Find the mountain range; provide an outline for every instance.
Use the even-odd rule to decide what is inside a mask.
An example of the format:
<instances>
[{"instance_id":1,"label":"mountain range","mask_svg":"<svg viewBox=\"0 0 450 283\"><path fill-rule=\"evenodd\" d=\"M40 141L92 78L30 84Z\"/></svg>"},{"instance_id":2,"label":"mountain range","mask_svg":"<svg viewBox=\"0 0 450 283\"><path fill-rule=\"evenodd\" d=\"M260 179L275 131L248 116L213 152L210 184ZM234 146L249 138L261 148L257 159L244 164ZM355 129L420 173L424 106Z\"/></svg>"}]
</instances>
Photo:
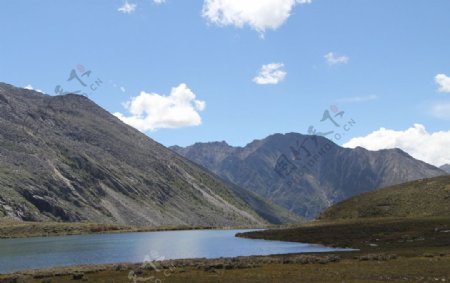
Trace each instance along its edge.
<instances>
[{"instance_id":1,"label":"mountain range","mask_svg":"<svg viewBox=\"0 0 450 283\"><path fill-rule=\"evenodd\" d=\"M305 218L314 218L322 211L335 203L348 198L377 188L384 187L424 178L445 175L444 171L436 167L415 159L400 149L394 149L375 151L369 151L360 147L354 149L342 148L324 137L303 135L296 133L275 134L263 139L254 141L243 147L233 147L224 142L199 143L186 147L175 146L170 148L183 156L199 164L235 184L258 194L289 210Z\"/></svg>"},{"instance_id":2,"label":"mountain range","mask_svg":"<svg viewBox=\"0 0 450 283\"><path fill-rule=\"evenodd\" d=\"M0 216L31 221L53 221L111 223L158 226L163 225L199 225L218 226L255 225L299 221L298 217L252 193L224 180L161 145L123 122L84 96L72 94L53 96L0 83Z\"/></svg>"},{"instance_id":3,"label":"mountain range","mask_svg":"<svg viewBox=\"0 0 450 283\"><path fill-rule=\"evenodd\" d=\"M443 165L439 168L441 169L448 173L450 173L450 164L446 164L444 165Z\"/></svg>"}]
</instances>

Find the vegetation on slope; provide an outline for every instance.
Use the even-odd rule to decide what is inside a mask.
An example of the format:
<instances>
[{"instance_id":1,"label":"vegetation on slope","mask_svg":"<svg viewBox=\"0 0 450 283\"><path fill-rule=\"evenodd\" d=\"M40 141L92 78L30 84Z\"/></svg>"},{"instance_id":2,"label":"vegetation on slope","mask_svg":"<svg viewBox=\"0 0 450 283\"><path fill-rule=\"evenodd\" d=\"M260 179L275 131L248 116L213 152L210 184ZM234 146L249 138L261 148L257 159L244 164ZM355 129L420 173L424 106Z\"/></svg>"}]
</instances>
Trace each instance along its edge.
<instances>
[{"instance_id":1,"label":"vegetation on slope","mask_svg":"<svg viewBox=\"0 0 450 283\"><path fill-rule=\"evenodd\" d=\"M383 217L417 217L440 216L450 216L450 176L442 176L433 178L419 180L377 190L354 197L337 204L327 210L321 214L320 219L327 220L364 218Z\"/></svg>"}]
</instances>

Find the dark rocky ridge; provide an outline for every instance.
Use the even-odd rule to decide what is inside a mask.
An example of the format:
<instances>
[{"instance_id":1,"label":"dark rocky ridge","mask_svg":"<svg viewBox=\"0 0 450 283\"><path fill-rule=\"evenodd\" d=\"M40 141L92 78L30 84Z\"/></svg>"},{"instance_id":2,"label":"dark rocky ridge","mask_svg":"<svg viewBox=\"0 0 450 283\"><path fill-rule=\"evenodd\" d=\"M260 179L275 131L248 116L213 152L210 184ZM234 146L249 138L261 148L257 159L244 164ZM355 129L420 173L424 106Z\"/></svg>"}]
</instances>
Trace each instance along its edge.
<instances>
[{"instance_id":1,"label":"dark rocky ridge","mask_svg":"<svg viewBox=\"0 0 450 283\"><path fill-rule=\"evenodd\" d=\"M142 225L205 225L212 226L262 224L268 220L275 223L298 220L279 208L234 185L229 185L201 167L187 160L127 125L85 97L77 95L50 96L0 83L0 217L6 216L24 220L39 221L43 220L80 221Z\"/></svg>"},{"instance_id":2,"label":"dark rocky ridge","mask_svg":"<svg viewBox=\"0 0 450 283\"><path fill-rule=\"evenodd\" d=\"M340 147L323 137L307 136L295 133L272 135L262 140L256 140L244 147L232 147L224 142L198 143L185 148L177 147L171 148L191 160L209 169L213 172L240 186L248 189L306 218L313 218L326 208L337 202L358 194L379 188L423 178L437 176L445 174L441 169L417 160L398 149L375 151L369 151L362 148L350 149ZM300 147L305 144L305 148Z\"/></svg>"},{"instance_id":3,"label":"dark rocky ridge","mask_svg":"<svg viewBox=\"0 0 450 283\"><path fill-rule=\"evenodd\" d=\"M450 173L450 164L446 164L442 166L439 168L445 171L445 172Z\"/></svg>"}]
</instances>

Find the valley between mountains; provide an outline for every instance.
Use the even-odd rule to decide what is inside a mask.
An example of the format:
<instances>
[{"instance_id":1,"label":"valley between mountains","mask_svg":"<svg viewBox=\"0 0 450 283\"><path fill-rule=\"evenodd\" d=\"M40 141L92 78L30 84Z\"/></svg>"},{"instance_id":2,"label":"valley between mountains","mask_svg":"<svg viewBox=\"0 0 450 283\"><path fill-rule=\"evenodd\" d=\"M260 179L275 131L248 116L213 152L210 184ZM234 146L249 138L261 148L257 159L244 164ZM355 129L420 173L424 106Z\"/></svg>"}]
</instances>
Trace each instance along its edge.
<instances>
[{"instance_id":1,"label":"valley between mountains","mask_svg":"<svg viewBox=\"0 0 450 283\"><path fill-rule=\"evenodd\" d=\"M0 84L0 217L25 221L56 221L151 226L176 226L181 225L217 227L230 226L257 226L300 222L304 219L311 219L335 203L356 195L379 188L419 179L444 175L445 171L415 159L399 149L376 151L369 151L362 148L350 149L343 148L322 137L307 136L294 133L273 135L261 140L256 140L244 147L233 147L223 142L199 143L185 148L177 147L167 148L124 123L85 97L79 95L49 96L35 91L17 88L7 84ZM312 166L304 166L293 148L299 144L308 144L307 153L326 148L326 154L321 155ZM286 165L279 162L287 162L292 169L286 172Z\"/></svg>"},{"instance_id":2,"label":"valley between mountains","mask_svg":"<svg viewBox=\"0 0 450 283\"><path fill-rule=\"evenodd\" d=\"M310 282L331 282L346 280L353 282L393 282L398 279L434 281L450 279L444 268L450 260L449 239L449 179L446 166L439 168L415 159L399 149L369 151L362 148L350 149L342 148L324 138L291 133L273 135L261 140L256 140L244 147L232 147L224 142L200 143L185 148L177 147L167 148L127 125L85 97L77 95L50 96L0 83L0 238L86 234L139 232L184 229L210 229L228 227L263 227L276 224L278 229L237 234L238 237L320 244L333 247L349 247L358 249L350 252L307 255L301 254L213 259L159 261L151 269L136 264L88 265L29 271L0 275L0 282L71 282L75 280L104 282L113 278L127 283L134 278L157 278L161 270L171 270L169 282L210 282L219 278L225 282L238 282L244 278L249 282L260 282L262 273L266 282L298 282L298 271ZM312 141L305 152L326 151L308 167L295 150L297 145ZM426 264L431 260L433 269ZM317 219L304 223L305 219Z\"/></svg>"},{"instance_id":3,"label":"valley between mountains","mask_svg":"<svg viewBox=\"0 0 450 283\"><path fill-rule=\"evenodd\" d=\"M290 213L255 194L219 178L198 165L178 155L126 124L85 97L79 95L49 96L35 91L17 88L6 84L0 84L0 217L25 221L47 221L82 222L154 226L228 226L276 224L297 221L299 217Z\"/></svg>"},{"instance_id":4,"label":"valley between mountains","mask_svg":"<svg viewBox=\"0 0 450 283\"><path fill-rule=\"evenodd\" d=\"M360 147L353 149L343 148L335 144L326 138L309 136L296 133L275 134L263 139L254 141L243 147L233 147L224 142L198 143L184 148L180 147L171 147L175 151L210 170L225 179L241 187L249 190L298 215L308 219L315 218L325 209L338 202L359 194L376 189L419 179L445 175L446 171L421 161L415 159L400 149L392 149L376 151L369 151ZM313 160L314 155L321 156ZM304 145L301 149L298 145Z\"/></svg>"}]
</instances>

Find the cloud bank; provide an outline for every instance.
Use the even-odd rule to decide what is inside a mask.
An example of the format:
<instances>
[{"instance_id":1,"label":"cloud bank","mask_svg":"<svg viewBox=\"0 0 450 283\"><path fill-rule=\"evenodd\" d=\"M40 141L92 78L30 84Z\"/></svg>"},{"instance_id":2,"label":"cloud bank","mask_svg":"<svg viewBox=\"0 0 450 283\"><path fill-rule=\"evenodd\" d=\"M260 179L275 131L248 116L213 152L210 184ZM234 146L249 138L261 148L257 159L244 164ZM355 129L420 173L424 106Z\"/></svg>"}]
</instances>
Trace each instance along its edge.
<instances>
[{"instance_id":1,"label":"cloud bank","mask_svg":"<svg viewBox=\"0 0 450 283\"><path fill-rule=\"evenodd\" d=\"M450 164L450 131L442 131L431 133L430 134L422 124L414 124L414 126L404 131L398 131L382 128L364 137L359 137L351 139L349 142L343 145L344 147L353 148L359 146L371 150L375 150L395 148L399 148L406 152L415 158L437 166L440 166L446 164Z\"/></svg>"}]
</instances>

